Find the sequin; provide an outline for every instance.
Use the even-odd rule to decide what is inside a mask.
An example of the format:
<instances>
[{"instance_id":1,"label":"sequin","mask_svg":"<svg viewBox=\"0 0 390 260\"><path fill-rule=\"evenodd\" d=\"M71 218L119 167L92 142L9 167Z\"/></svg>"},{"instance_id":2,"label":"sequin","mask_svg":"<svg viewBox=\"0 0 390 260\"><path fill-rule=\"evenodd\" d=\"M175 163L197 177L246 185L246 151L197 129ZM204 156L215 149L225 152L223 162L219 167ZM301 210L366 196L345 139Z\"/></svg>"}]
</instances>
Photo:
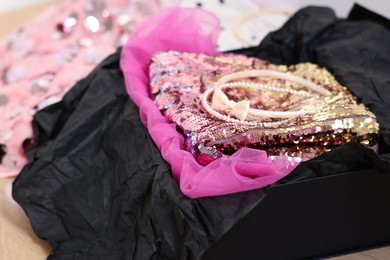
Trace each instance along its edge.
<instances>
[{"instance_id":1,"label":"sequin","mask_svg":"<svg viewBox=\"0 0 390 260\"><path fill-rule=\"evenodd\" d=\"M96 48L91 48L89 49L88 49L85 55L84 59L85 63L89 65L96 64L102 60L102 58L99 52Z\"/></svg>"},{"instance_id":2,"label":"sequin","mask_svg":"<svg viewBox=\"0 0 390 260\"><path fill-rule=\"evenodd\" d=\"M71 62L73 59L78 53L80 49L80 47L76 45L70 45L72 46L67 46L59 52L58 52L53 55L53 59L58 63L63 65L64 64Z\"/></svg>"},{"instance_id":3,"label":"sequin","mask_svg":"<svg viewBox=\"0 0 390 260\"><path fill-rule=\"evenodd\" d=\"M136 25L136 24L132 16L128 14L123 14L119 16L118 15L117 22L121 27L125 34L127 34L133 31Z\"/></svg>"},{"instance_id":4,"label":"sequin","mask_svg":"<svg viewBox=\"0 0 390 260\"><path fill-rule=\"evenodd\" d=\"M155 54L150 66L151 90L155 103L167 118L176 123L186 135L186 149L192 153L202 165L209 163L217 158L231 155L242 147L247 147L265 150L271 156L297 162L309 160L329 150L335 146L351 142L366 145L372 145L376 144L379 127L374 115L361 104L357 104L355 99L347 89L339 84L329 72L313 64L305 63L287 67L270 64L265 61L234 54L222 54L216 57L198 54L171 52ZM245 99L250 101L251 107L268 110L297 110L304 109L311 112L295 118L285 120L248 116L248 121L255 122L262 121L262 127L229 122L215 118L201 107L200 97L205 90L212 87L217 80L224 75L246 69L263 69L284 71L309 80L324 87L331 92L332 96L320 99L304 97L290 93L279 93L272 91L252 91L247 89L233 88L226 90L226 95L236 102ZM299 91L304 90L300 85L270 78L249 79L253 82L278 87L290 88Z\"/></svg>"},{"instance_id":5,"label":"sequin","mask_svg":"<svg viewBox=\"0 0 390 260\"><path fill-rule=\"evenodd\" d=\"M8 97L4 95L0 95L0 107L3 106L4 106L8 103L9 99Z\"/></svg>"},{"instance_id":6,"label":"sequin","mask_svg":"<svg viewBox=\"0 0 390 260\"><path fill-rule=\"evenodd\" d=\"M87 16L85 20L85 24L86 29L94 33L98 32L100 28L100 22L98 18L94 16Z\"/></svg>"},{"instance_id":7,"label":"sequin","mask_svg":"<svg viewBox=\"0 0 390 260\"><path fill-rule=\"evenodd\" d=\"M343 124L341 120L337 119L337 121L336 119L332 125L332 129L337 130L335 129L343 128Z\"/></svg>"},{"instance_id":8,"label":"sequin","mask_svg":"<svg viewBox=\"0 0 390 260\"><path fill-rule=\"evenodd\" d=\"M68 34L72 32L74 28L77 24L78 21L77 16L78 18L77 14L73 13L67 19L66 18L64 22L57 25L57 30L62 33L64 34Z\"/></svg>"},{"instance_id":9,"label":"sequin","mask_svg":"<svg viewBox=\"0 0 390 260\"><path fill-rule=\"evenodd\" d=\"M126 14L121 14L123 15L119 15L117 19L117 23L121 26L122 26L122 27L127 25L132 19L130 15Z\"/></svg>"},{"instance_id":10,"label":"sequin","mask_svg":"<svg viewBox=\"0 0 390 260\"><path fill-rule=\"evenodd\" d=\"M37 95L41 94L47 91L47 89L49 89L54 78L54 75L50 73L48 73L46 74L41 76L31 81L29 85L30 92Z\"/></svg>"},{"instance_id":11,"label":"sequin","mask_svg":"<svg viewBox=\"0 0 390 260\"><path fill-rule=\"evenodd\" d=\"M113 19L112 19L109 17L107 17L107 18L103 20L103 28L105 32L112 30L114 27L114 23Z\"/></svg>"},{"instance_id":12,"label":"sequin","mask_svg":"<svg viewBox=\"0 0 390 260\"><path fill-rule=\"evenodd\" d=\"M23 65L16 65L11 67L6 70L5 71L3 75L3 80L9 84L12 84L16 82L20 81L24 79L26 75L26 67Z\"/></svg>"},{"instance_id":13,"label":"sequin","mask_svg":"<svg viewBox=\"0 0 390 260\"><path fill-rule=\"evenodd\" d=\"M34 39L29 36L25 31L25 30L22 29L12 35L8 42L7 47L8 51L15 57L20 58L24 57L34 50L35 46L35 43Z\"/></svg>"}]
</instances>

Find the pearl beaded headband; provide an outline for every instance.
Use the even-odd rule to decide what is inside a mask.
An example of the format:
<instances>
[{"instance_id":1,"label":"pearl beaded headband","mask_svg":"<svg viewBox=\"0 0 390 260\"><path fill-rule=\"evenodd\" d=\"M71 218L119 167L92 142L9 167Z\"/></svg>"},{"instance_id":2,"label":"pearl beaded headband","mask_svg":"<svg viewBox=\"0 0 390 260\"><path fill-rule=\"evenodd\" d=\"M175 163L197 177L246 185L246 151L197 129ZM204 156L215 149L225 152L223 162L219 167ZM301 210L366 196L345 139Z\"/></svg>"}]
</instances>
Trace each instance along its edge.
<instances>
[{"instance_id":1,"label":"pearl beaded headband","mask_svg":"<svg viewBox=\"0 0 390 260\"><path fill-rule=\"evenodd\" d=\"M231 122L239 122L251 125L257 125L260 123L244 121L248 114L269 118L291 118L306 114L321 109L322 106L311 110L289 111L273 111L250 108L250 104L248 100L237 102L231 100L223 93L222 89L227 88L237 87L260 90L268 90L280 92L284 92L311 98L312 97L317 98L321 97L305 91L301 91L285 88L281 88L260 84L248 82L230 82L228 81L251 77L274 77L298 83L312 90L325 96L332 96L331 92L320 86L302 78L289 74L281 72L268 70L246 70L227 75L221 78L214 87L209 89L204 93L201 101L203 106L208 113L221 120ZM231 114L239 119L236 119L222 114L215 110L226 110L229 109ZM208 103L208 98L212 92L213 94L211 106ZM280 124L282 121L272 123Z\"/></svg>"}]
</instances>

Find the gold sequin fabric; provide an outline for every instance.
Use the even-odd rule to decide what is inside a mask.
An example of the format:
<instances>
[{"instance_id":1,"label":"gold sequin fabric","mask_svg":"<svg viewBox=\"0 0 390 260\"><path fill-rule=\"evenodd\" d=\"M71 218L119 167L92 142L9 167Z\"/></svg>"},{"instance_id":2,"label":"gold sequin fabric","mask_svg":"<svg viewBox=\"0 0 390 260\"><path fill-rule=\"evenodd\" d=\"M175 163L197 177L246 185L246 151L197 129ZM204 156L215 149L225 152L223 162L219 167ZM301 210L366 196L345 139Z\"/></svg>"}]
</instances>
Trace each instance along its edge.
<instances>
[{"instance_id":1,"label":"gold sequin fabric","mask_svg":"<svg viewBox=\"0 0 390 260\"><path fill-rule=\"evenodd\" d=\"M202 54L184 53L170 51L158 53L154 56L150 65L151 92L156 104L165 117L177 124L178 130L184 135L186 142L186 149L194 155L200 164L205 165L220 157L231 155L240 148L245 147L265 150L271 158L284 158L290 160L303 161L308 160L325 152L336 146L348 143L360 143L366 146L374 146L377 141L379 126L374 115L363 104L359 104L345 86L340 85L327 70L311 63L305 63L289 66L275 65L263 60L234 54L220 54L216 56L210 56ZM331 92L332 96L314 97L307 97L287 92L232 87L224 90L226 95L234 101L249 100L252 108L267 110L289 111L306 110L306 114L289 119L263 118L250 115L245 121L256 123L252 125L241 123L224 121L214 117L205 110L201 103L202 93L213 86L220 78L231 73L251 69L272 70L288 73L303 78L321 86ZM255 83L318 94L299 84L271 77L249 78L245 82ZM227 116L227 111L217 111Z\"/></svg>"}]
</instances>

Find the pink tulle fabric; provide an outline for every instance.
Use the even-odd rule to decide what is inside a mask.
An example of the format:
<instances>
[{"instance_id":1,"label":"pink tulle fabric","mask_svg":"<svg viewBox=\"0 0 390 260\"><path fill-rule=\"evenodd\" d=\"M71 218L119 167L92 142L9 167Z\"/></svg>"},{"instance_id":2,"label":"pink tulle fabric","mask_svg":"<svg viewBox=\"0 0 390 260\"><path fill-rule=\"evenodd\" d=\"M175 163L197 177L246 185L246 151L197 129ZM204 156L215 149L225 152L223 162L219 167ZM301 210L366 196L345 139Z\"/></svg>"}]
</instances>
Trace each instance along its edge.
<instances>
[{"instance_id":1,"label":"pink tulle fabric","mask_svg":"<svg viewBox=\"0 0 390 260\"><path fill-rule=\"evenodd\" d=\"M192 199L209 196L216 196L256 189L271 185L289 173L296 167L296 163L285 160L276 161L269 159L264 151L247 148L241 149L228 158L220 158L205 166L201 166L189 152L185 151L183 147L184 139L176 130L176 125L168 121L160 112L150 97L148 65L153 54L157 52L171 50L185 52L202 53L210 55L216 54L216 43L220 29L218 19L212 14L204 10L187 8L176 8L165 10L141 24L133 33L130 40L122 49L121 65L124 75L128 92L133 101L139 106L141 119L146 126L154 142L161 151L163 158L171 165L173 176L180 186L183 193Z\"/></svg>"},{"instance_id":2,"label":"pink tulle fabric","mask_svg":"<svg viewBox=\"0 0 390 260\"><path fill-rule=\"evenodd\" d=\"M158 11L160 7L156 0L66 0L48 10L19 30L0 42L0 52L1 56L0 69L0 143L7 154L0 161L0 177L16 176L27 161L22 144L33 137L31 122L36 111L61 100L64 94L79 80L87 76L97 64L107 56L115 51L118 46L125 42L128 35L136 25L146 17Z\"/></svg>"}]
</instances>

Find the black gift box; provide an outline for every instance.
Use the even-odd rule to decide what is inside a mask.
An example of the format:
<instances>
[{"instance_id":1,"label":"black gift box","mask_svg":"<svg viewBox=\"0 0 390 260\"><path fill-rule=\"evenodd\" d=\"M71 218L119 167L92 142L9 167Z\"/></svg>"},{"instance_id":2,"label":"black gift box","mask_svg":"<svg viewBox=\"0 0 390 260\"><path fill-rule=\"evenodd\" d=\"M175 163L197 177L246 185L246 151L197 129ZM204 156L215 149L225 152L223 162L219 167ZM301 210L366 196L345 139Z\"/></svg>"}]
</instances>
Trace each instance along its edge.
<instances>
[{"instance_id":1,"label":"black gift box","mask_svg":"<svg viewBox=\"0 0 390 260\"><path fill-rule=\"evenodd\" d=\"M278 185L270 188L267 196L255 209L239 222L203 254L202 260L229 259L289 259L320 258L342 254L390 244L390 175L381 173L374 169L369 169L302 181L295 183Z\"/></svg>"},{"instance_id":2,"label":"black gift box","mask_svg":"<svg viewBox=\"0 0 390 260\"><path fill-rule=\"evenodd\" d=\"M322 258L359 251L390 244L390 170L388 166L381 168L363 168L356 164L370 159L363 154L355 163L345 163L356 170L342 173L273 186L269 188L267 196L245 217L210 247L203 255L202 260L217 259L291 259ZM364 68L366 76L369 70L374 70L373 75L379 75L378 70L385 68L368 65L368 58L364 58L366 66L356 61L363 55L350 55L349 66L345 68L345 56L338 56L334 53L347 53L364 45L368 54L380 50L385 53L380 47L384 40L376 41L374 37L368 37L365 41L357 32L375 35L374 28L378 28L383 34L388 34L385 28L390 29L390 21L356 4L346 20L339 20L326 9L316 8L306 8L296 15L279 31L270 34L262 44L258 47L238 51L238 53L251 55L255 52L263 58L276 63L294 63L310 61L330 69L343 84L352 87L355 94L362 93L357 97L371 105L381 122L382 132L387 140L388 108L387 103L377 109L377 105L385 102L368 100L372 95L368 92L380 89L379 100L387 96L387 81L377 76L370 82L379 81L370 88L366 81L356 78L356 68ZM382 139L380 150L382 159L389 160L382 155L390 152ZM356 28L352 34L347 33L350 28ZM340 161L350 159L340 156ZM379 61L374 57L371 64ZM319 24L326 27L314 28ZM328 173L334 171L328 168Z\"/></svg>"}]
</instances>

